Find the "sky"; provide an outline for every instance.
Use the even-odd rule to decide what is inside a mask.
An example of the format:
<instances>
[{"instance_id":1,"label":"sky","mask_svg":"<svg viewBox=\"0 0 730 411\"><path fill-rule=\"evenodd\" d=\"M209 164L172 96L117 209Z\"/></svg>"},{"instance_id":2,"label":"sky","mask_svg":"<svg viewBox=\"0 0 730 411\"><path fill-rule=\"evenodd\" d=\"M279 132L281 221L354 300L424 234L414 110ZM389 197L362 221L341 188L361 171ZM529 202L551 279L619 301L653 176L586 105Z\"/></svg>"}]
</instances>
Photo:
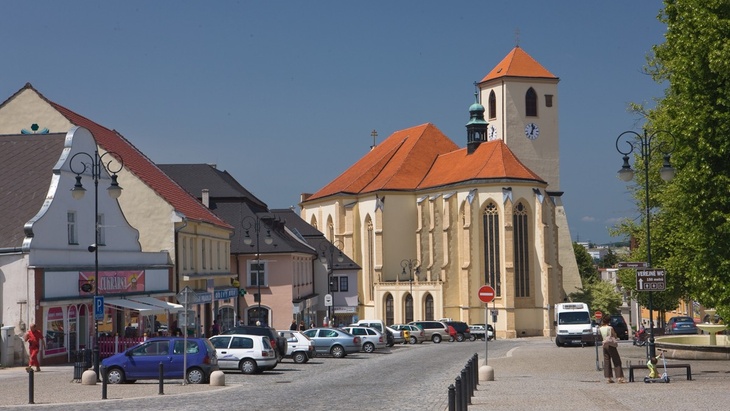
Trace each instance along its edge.
<instances>
[{"instance_id":1,"label":"sky","mask_svg":"<svg viewBox=\"0 0 730 411\"><path fill-rule=\"evenodd\" d=\"M637 219L642 213L633 202L627 184L615 177L623 162L614 145L622 131L640 130L644 120L627 110L630 102L652 105L665 89L641 71L653 46L664 42L665 26L656 19L663 4L660 0L466 1L236 1L201 2L181 1L141 1L0 1L0 102L5 100L29 82L49 99L122 134L155 163L212 163L229 173L271 208L297 207L301 193L315 193L366 154L373 143L372 130L378 131L377 144L396 131L431 122L461 147L465 147L469 105L473 103L474 85L518 45L560 79L558 88L561 190L573 240L602 244L622 240L610 236L608 230L624 218Z\"/></svg>"}]
</instances>

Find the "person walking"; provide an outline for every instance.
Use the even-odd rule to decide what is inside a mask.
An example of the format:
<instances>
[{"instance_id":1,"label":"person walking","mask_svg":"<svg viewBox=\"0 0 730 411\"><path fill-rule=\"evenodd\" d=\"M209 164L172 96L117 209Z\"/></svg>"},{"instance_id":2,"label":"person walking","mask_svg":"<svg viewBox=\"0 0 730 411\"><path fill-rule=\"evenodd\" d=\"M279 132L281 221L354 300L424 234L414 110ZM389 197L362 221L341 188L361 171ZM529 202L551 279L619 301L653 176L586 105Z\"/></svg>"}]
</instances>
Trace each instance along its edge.
<instances>
[{"instance_id":1,"label":"person walking","mask_svg":"<svg viewBox=\"0 0 730 411\"><path fill-rule=\"evenodd\" d=\"M304 321L301 321L299 325L299 331L305 331L307 329L305 325Z\"/></svg>"},{"instance_id":2,"label":"person walking","mask_svg":"<svg viewBox=\"0 0 730 411\"><path fill-rule=\"evenodd\" d=\"M23 337L23 341L28 342L28 346L30 355L29 366L26 368L29 372L34 366L36 372L41 372L38 355L41 348L45 348L45 342L42 334L37 328L36 324L32 323L29 330Z\"/></svg>"},{"instance_id":3,"label":"person walking","mask_svg":"<svg viewBox=\"0 0 730 411\"><path fill-rule=\"evenodd\" d=\"M298 326L296 320L292 320L292 323L290 327L290 331L296 331Z\"/></svg>"},{"instance_id":4,"label":"person walking","mask_svg":"<svg viewBox=\"0 0 730 411\"><path fill-rule=\"evenodd\" d=\"M610 325L610 316L607 315L602 317L602 324L599 330L601 334L603 342L604 370L604 376L607 380L607 383L614 383L614 373L619 383L625 383L623 371L621 364L621 359L617 349L617 340L615 331Z\"/></svg>"}]
</instances>

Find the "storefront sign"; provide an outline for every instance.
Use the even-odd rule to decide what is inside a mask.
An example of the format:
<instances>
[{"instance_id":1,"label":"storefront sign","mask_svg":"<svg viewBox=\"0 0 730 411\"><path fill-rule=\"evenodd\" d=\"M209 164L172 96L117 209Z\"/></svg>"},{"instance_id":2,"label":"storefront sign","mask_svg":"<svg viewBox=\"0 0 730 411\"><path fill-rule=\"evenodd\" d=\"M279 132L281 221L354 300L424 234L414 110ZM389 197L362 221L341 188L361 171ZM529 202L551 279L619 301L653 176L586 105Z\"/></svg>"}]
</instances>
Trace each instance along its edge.
<instances>
[{"instance_id":1,"label":"storefront sign","mask_svg":"<svg viewBox=\"0 0 730 411\"><path fill-rule=\"evenodd\" d=\"M238 295L238 289L236 288L225 288L223 289L218 289L214 290L214 299L217 300L225 300L233 298L236 298Z\"/></svg>"},{"instance_id":2,"label":"storefront sign","mask_svg":"<svg viewBox=\"0 0 730 411\"><path fill-rule=\"evenodd\" d=\"M98 294L108 294L125 293L145 290L145 272L142 270L137 270L133 271L99 271ZM79 272L79 283L85 282L94 283L95 277L95 272ZM79 295L90 295L95 293L93 288L89 291L79 290Z\"/></svg>"}]
</instances>

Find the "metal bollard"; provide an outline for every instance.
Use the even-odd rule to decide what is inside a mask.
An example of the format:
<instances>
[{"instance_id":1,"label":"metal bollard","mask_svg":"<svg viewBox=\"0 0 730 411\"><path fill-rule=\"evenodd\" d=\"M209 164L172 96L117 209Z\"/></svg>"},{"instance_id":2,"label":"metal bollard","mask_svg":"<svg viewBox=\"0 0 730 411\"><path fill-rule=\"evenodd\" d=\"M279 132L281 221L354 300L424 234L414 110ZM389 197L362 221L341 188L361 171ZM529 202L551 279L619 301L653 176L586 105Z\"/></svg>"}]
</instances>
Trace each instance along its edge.
<instances>
[{"instance_id":1,"label":"metal bollard","mask_svg":"<svg viewBox=\"0 0 730 411\"><path fill-rule=\"evenodd\" d=\"M100 366L100 370L102 383L102 400L108 399L107 398L107 388L108 380L107 371L107 367L103 366Z\"/></svg>"},{"instance_id":2,"label":"metal bollard","mask_svg":"<svg viewBox=\"0 0 730 411\"><path fill-rule=\"evenodd\" d=\"M34 372L32 368L28 366L27 370L29 375L29 404L34 404Z\"/></svg>"},{"instance_id":3,"label":"metal bollard","mask_svg":"<svg viewBox=\"0 0 730 411\"><path fill-rule=\"evenodd\" d=\"M456 398L455 407L457 411L459 411L463 410L462 405L462 401L463 397L462 392L462 386L461 379L458 375L455 380L455 384Z\"/></svg>"},{"instance_id":4,"label":"metal bollard","mask_svg":"<svg viewBox=\"0 0 730 411\"><path fill-rule=\"evenodd\" d=\"M159 364L159 390L158 395L164 395L164 379L163 374L164 376L163 368L163 364L161 361Z\"/></svg>"},{"instance_id":5,"label":"metal bollard","mask_svg":"<svg viewBox=\"0 0 730 411\"><path fill-rule=\"evenodd\" d=\"M469 385L468 379L466 375L466 370L462 369L460 374L462 382L462 403L465 410L470 402L469 394L468 389L469 391L468 383Z\"/></svg>"},{"instance_id":6,"label":"metal bollard","mask_svg":"<svg viewBox=\"0 0 730 411\"><path fill-rule=\"evenodd\" d=\"M450 411L454 411L456 410L455 397L455 388L453 384L450 384L448 388L448 410Z\"/></svg>"},{"instance_id":7,"label":"metal bollard","mask_svg":"<svg viewBox=\"0 0 730 411\"><path fill-rule=\"evenodd\" d=\"M475 381L473 377L473 371L474 365L472 359L470 359L467 364L467 369L466 369L469 381L469 395L471 398L474 394L475 386Z\"/></svg>"},{"instance_id":8,"label":"metal bollard","mask_svg":"<svg viewBox=\"0 0 730 411\"><path fill-rule=\"evenodd\" d=\"M478 372L479 366L478 355L476 352L473 356L473 366L474 364L473 371L473 376L475 383L475 389L476 391L476 387L479 383L479 379Z\"/></svg>"}]
</instances>

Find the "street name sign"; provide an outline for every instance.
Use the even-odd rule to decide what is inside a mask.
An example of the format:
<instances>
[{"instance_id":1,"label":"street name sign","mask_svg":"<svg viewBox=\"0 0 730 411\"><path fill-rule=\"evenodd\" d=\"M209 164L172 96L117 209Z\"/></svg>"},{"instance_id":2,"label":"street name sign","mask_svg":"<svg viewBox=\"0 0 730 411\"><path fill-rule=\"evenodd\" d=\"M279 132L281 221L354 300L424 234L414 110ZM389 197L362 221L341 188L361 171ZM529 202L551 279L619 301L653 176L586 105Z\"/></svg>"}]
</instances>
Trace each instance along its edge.
<instances>
[{"instance_id":1,"label":"street name sign","mask_svg":"<svg viewBox=\"0 0 730 411\"><path fill-rule=\"evenodd\" d=\"M619 262L618 264L618 268L645 268L649 265L645 262Z\"/></svg>"},{"instance_id":2,"label":"street name sign","mask_svg":"<svg viewBox=\"0 0 730 411\"><path fill-rule=\"evenodd\" d=\"M637 269L636 274L636 291L664 291L666 287L666 273L664 269L658 268L656 269Z\"/></svg>"}]
</instances>

